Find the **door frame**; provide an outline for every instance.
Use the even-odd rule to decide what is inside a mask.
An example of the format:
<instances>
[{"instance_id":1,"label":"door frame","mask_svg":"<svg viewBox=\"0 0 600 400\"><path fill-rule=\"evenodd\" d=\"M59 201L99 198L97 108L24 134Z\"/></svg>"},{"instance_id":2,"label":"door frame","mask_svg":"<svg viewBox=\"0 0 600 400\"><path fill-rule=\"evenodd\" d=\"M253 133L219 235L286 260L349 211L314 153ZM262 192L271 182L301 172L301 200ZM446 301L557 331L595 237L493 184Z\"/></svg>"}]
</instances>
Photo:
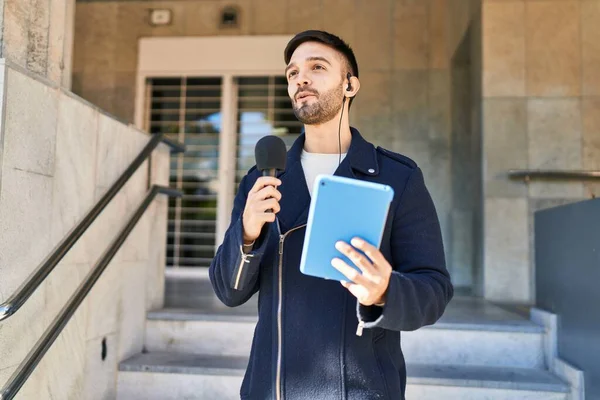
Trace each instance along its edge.
<instances>
[{"instance_id":1,"label":"door frame","mask_svg":"<svg viewBox=\"0 0 600 400\"><path fill-rule=\"evenodd\" d=\"M229 225L235 190L234 186L236 170L236 118L237 108L235 84L235 77L242 76L282 75L284 71L283 51L292 36L288 35L274 36L227 36L205 37L161 37L141 38L138 43L138 59L136 75L136 89L134 123L139 130L148 131L146 124L149 95L146 84L147 78L158 77L222 77L222 87L221 110L223 116L221 132L219 138L219 192L217 203L215 246L219 246ZM197 274L192 270L202 270L198 268L177 267L171 269L187 269L186 276ZM204 276L205 272L199 271L197 275Z\"/></svg>"}]
</instances>

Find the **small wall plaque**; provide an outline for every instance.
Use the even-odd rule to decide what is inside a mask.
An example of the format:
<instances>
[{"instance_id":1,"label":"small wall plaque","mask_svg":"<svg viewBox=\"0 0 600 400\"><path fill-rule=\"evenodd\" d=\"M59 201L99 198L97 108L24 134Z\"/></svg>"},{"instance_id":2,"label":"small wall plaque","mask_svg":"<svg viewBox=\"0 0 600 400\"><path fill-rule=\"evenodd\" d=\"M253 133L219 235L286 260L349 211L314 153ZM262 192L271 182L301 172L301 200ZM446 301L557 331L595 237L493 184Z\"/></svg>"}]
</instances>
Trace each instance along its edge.
<instances>
[{"instance_id":1,"label":"small wall plaque","mask_svg":"<svg viewBox=\"0 0 600 400\"><path fill-rule=\"evenodd\" d=\"M172 13L170 9L154 9L150 11L150 24L153 26L159 26L170 25L172 21Z\"/></svg>"}]
</instances>

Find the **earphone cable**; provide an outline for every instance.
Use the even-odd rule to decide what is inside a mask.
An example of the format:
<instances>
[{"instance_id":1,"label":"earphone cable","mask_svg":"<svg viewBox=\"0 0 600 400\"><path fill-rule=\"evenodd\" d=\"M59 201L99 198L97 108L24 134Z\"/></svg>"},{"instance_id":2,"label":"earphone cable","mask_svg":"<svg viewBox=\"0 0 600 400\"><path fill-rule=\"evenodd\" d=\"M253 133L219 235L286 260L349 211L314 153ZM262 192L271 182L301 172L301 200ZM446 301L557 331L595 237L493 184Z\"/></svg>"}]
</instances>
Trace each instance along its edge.
<instances>
[{"instance_id":1,"label":"earphone cable","mask_svg":"<svg viewBox=\"0 0 600 400\"><path fill-rule=\"evenodd\" d=\"M339 155L338 165L338 168L341 163L341 123L343 118L344 108L346 98L344 95L342 106L342 110L339 123L338 132Z\"/></svg>"}]
</instances>

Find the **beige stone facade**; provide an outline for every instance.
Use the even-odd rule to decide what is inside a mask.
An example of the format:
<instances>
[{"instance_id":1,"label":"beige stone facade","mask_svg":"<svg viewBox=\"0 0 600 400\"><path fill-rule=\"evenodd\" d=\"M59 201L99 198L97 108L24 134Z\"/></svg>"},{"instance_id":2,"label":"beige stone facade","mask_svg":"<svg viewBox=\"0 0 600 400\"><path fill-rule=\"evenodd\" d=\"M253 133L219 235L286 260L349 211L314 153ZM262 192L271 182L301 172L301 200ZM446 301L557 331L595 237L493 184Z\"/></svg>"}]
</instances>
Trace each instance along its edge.
<instances>
[{"instance_id":1,"label":"beige stone facade","mask_svg":"<svg viewBox=\"0 0 600 400\"><path fill-rule=\"evenodd\" d=\"M424 0L312 0L299 3L280 0L198 1L106 1L78 2L76 7L73 76L73 91L124 121L133 121L138 44L141 37L245 35L290 35L305 29L324 29L337 34L349 42L356 52L360 68L361 90L351 111L351 123L374 143L414 158L423 170L441 220L449 268L457 288L501 302L532 303L534 298L532 220L534 211L547 206L588 198L599 191L598 185L578 182L543 183L510 181L507 174L510 169L597 169L600 135L596 114L600 56L597 23L600 19L600 0ZM226 5L236 5L240 11L240 25L235 28L220 28L219 14ZM170 26L154 27L149 24L149 11L160 7L172 10L173 20Z\"/></svg>"},{"instance_id":2,"label":"beige stone facade","mask_svg":"<svg viewBox=\"0 0 600 400\"><path fill-rule=\"evenodd\" d=\"M2 37L1 57L8 59L34 73L66 88L70 89L72 59L75 0L55 0L42 2L35 0L5 0L0 3L1 38Z\"/></svg>"},{"instance_id":3,"label":"beige stone facade","mask_svg":"<svg viewBox=\"0 0 600 400\"><path fill-rule=\"evenodd\" d=\"M529 184L508 181L504 173L513 168L573 170L597 170L600 166L600 132L598 122L600 88L597 83L600 78L600 1L487 1L483 2L483 142L485 213L485 292L488 299L527 302L535 297L533 278L535 263L533 244L533 213L539 209L600 195L599 185L587 182L533 182Z\"/></svg>"},{"instance_id":4,"label":"beige stone facade","mask_svg":"<svg viewBox=\"0 0 600 400\"><path fill-rule=\"evenodd\" d=\"M160 36L272 35L292 34L305 29L324 29L340 35L354 48L359 62L361 89L351 113L351 122L368 138L377 144L413 157L422 167L440 214L449 260L455 261L459 286L471 287L475 260L472 243L474 214L479 212L473 203L466 211L464 206L455 207L452 198L452 164L458 163L463 171L476 160L469 159L467 163L458 157L452 160L451 125L451 58L472 16L478 13L477 2L436 0L431 2L401 1L318 1L297 3L282 1L248 1L226 2L221 1L111 2L77 2L73 76L73 91L125 121L133 121L138 42L141 37ZM219 29L219 14L224 5L235 4L240 8L241 23L238 29ZM151 27L148 22L149 11L155 8L167 8L173 11L173 25L166 27Z\"/></svg>"}]
</instances>

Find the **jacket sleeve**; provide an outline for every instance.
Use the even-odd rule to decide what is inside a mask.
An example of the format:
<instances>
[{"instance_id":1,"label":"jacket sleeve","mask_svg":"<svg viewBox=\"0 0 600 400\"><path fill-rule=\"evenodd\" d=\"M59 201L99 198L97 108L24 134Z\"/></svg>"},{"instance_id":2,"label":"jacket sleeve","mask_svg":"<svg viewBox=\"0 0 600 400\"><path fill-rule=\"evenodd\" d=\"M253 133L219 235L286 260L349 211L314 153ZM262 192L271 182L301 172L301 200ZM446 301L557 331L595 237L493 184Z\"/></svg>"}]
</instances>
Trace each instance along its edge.
<instances>
[{"instance_id":1,"label":"jacket sleeve","mask_svg":"<svg viewBox=\"0 0 600 400\"><path fill-rule=\"evenodd\" d=\"M244 303L249 299L259 290L259 267L270 235L269 224L265 224L262 233L256 241L252 252L246 254L242 251L243 235L243 214L249 189L248 174L241 181L236 197L235 196L230 225L225 234L223 242L219 247L215 256L209 268L209 275L212 287L219 299L226 305L230 307L238 306Z\"/></svg>"},{"instance_id":2,"label":"jacket sleeve","mask_svg":"<svg viewBox=\"0 0 600 400\"><path fill-rule=\"evenodd\" d=\"M389 260L393 269L383 307L373 306L364 306L357 302L357 313L365 328L377 327L397 331L411 331L436 322L443 314L446 306L453 296L453 286L445 264L444 248L442 240L440 225L433 201L425 185L422 173L419 168L415 168L409 178L396 208L391 233L391 248L392 260Z\"/></svg>"}]
</instances>

